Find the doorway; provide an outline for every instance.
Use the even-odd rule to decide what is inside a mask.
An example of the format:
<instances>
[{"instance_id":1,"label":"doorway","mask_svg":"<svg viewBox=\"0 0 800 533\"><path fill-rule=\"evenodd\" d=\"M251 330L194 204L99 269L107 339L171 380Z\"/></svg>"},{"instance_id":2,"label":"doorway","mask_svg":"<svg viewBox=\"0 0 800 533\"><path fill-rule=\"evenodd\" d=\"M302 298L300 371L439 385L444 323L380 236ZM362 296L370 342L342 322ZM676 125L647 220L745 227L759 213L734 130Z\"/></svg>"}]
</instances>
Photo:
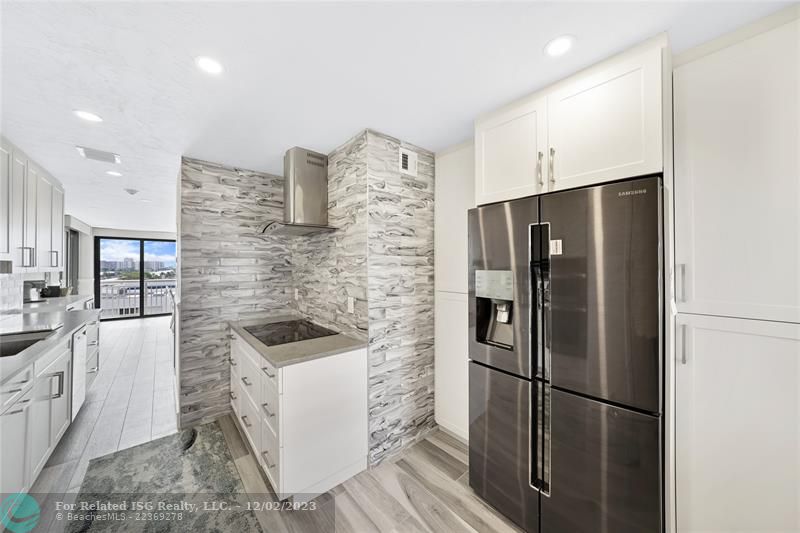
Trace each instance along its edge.
<instances>
[{"instance_id":1,"label":"doorway","mask_svg":"<svg viewBox=\"0 0 800 533\"><path fill-rule=\"evenodd\" d=\"M110 320L168 315L172 312L170 292L174 291L176 286L176 244L174 240L149 239L134 239L97 236L95 242L95 307L101 310L101 320Z\"/></svg>"}]
</instances>

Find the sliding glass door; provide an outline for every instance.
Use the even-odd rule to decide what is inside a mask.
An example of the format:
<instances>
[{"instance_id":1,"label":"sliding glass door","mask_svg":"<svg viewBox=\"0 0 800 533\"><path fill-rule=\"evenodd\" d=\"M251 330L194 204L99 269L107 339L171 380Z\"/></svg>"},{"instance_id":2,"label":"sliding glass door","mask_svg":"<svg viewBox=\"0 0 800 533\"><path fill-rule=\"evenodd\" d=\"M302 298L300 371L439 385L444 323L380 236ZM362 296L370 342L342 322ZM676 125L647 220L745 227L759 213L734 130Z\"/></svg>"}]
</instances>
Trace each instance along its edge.
<instances>
[{"instance_id":1,"label":"sliding glass door","mask_svg":"<svg viewBox=\"0 0 800 533\"><path fill-rule=\"evenodd\" d=\"M163 315L171 313L170 291L174 291L176 286L176 241L149 239L128 239L108 237L95 237L95 305L101 310L101 319L134 318Z\"/></svg>"}]
</instances>

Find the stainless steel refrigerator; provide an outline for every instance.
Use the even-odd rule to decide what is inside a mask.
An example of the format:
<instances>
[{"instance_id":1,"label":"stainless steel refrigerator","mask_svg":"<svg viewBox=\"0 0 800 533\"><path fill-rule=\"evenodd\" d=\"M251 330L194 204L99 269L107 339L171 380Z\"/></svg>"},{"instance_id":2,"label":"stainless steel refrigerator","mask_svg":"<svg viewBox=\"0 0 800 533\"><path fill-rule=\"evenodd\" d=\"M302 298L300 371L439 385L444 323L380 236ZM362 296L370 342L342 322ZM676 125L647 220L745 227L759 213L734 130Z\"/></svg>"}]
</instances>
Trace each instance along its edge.
<instances>
[{"instance_id":1,"label":"stainless steel refrigerator","mask_svg":"<svg viewBox=\"0 0 800 533\"><path fill-rule=\"evenodd\" d=\"M472 209L469 213L469 479L471 487L486 501L527 531L546 533L641 533L663 531L663 277L661 176L655 176L531 197Z\"/></svg>"}]
</instances>

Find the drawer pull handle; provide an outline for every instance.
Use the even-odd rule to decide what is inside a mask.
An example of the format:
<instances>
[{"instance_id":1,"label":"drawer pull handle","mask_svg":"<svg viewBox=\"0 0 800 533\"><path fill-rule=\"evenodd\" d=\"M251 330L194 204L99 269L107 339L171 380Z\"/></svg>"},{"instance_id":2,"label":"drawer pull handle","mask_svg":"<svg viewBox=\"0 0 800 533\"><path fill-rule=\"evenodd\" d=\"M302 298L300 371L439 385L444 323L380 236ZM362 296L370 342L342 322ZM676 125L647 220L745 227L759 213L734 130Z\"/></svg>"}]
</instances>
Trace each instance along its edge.
<instances>
[{"instance_id":1,"label":"drawer pull handle","mask_svg":"<svg viewBox=\"0 0 800 533\"><path fill-rule=\"evenodd\" d=\"M246 428L252 427L252 425L249 421L247 416L246 415L242 415L241 418Z\"/></svg>"},{"instance_id":2,"label":"drawer pull handle","mask_svg":"<svg viewBox=\"0 0 800 533\"><path fill-rule=\"evenodd\" d=\"M15 389L11 389L3 392L3 394L12 394L20 392L24 389L21 388L17 388Z\"/></svg>"},{"instance_id":3,"label":"drawer pull handle","mask_svg":"<svg viewBox=\"0 0 800 533\"><path fill-rule=\"evenodd\" d=\"M229 392L231 400L236 400L237 398L237 397L233 391L231 391Z\"/></svg>"},{"instance_id":4,"label":"drawer pull handle","mask_svg":"<svg viewBox=\"0 0 800 533\"><path fill-rule=\"evenodd\" d=\"M87 373L97 373L99 370L99 366L96 366L87 370Z\"/></svg>"},{"instance_id":5,"label":"drawer pull handle","mask_svg":"<svg viewBox=\"0 0 800 533\"><path fill-rule=\"evenodd\" d=\"M241 380L246 386L250 386L253 384L246 378L248 377L242 377Z\"/></svg>"},{"instance_id":6,"label":"drawer pull handle","mask_svg":"<svg viewBox=\"0 0 800 533\"><path fill-rule=\"evenodd\" d=\"M271 418L275 416L274 413L269 410L269 404L267 403L263 403L262 406L263 409L268 416L269 417Z\"/></svg>"},{"instance_id":7,"label":"drawer pull handle","mask_svg":"<svg viewBox=\"0 0 800 533\"><path fill-rule=\"evenodd\" d=\"M88 346L96 346L100 343L97 341L93 341L88 343Z\"/></svg>"},{"instance_id":8,"label":"drawer pull handle","mask_svg":"<svg viewBox=\"0 0 800 533\"><path fill-rule=\"evenodd\" d=\"M237 366L237 364L235 360L231 357L230 359L229 357L229 362L231 366Z\"/></svg>"},{"instance_id":9,"label":"drawer pull handle","mask_svg":"<svg viewBox=\"0 0 800 533\"><path fill-rule=\"evenodd\" d=\"M267 468L271 468L270 469L275 467L275 463L273 462L271 463L270 457L268 452L266 451L262 451L261 453L265 460Z\"/></svg>"},{"instance_id":10,"label":"drawer pull handle","mask_svg":"<svg viewBox=\"0 0 800 533\"><path fill-rule=\"evenodd\" d=\"M274 379L275 375L274 373L270 373L268 368L266 367L262 367L262 369L267 376L272 379Z\"/></svg>"}]
</instances>

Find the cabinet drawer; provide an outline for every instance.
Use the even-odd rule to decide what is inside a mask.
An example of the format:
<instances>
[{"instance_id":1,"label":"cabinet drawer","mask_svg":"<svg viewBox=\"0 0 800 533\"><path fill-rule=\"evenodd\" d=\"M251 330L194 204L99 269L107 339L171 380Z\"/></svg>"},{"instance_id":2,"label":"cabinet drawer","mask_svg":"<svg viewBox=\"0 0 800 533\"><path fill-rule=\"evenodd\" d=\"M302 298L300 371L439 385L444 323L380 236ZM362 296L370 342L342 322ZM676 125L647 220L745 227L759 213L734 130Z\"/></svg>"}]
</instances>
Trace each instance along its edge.
<instances>
[{"instance_id":1,"label":"cabinet drawer","mask_svg":"<svg viewBox=\"0 0 800 533\"><path fill-rule=\"evenodd\" d=\"M261 403L261 372L247 356L239 358L240 363L237 372L241 389L245 395L249 396L250 400L257 406Z\"/></svg>"},{"instance_id":2,"label":"cabinet drawer","mask_svg":"<svg viewBox=\"0 0 800 533\"><path fill-rule=\"evenodd\" d=\"M262 385L261 390L261 400L260 407L262 416L266 422L270 425L272 432L277 436L279 429L279 393L274 383L264 376L261 381Z\"/></svg>"},{"instance_id":3,"label":"cabinet drawer","mask_svg":"<svg viewBox=\"0 0 800 533\"><path fill-rule=\"evenodd\" d=\"M258 459L261 466L268 476L275 492L280 494L281 490L280 483L280 451L276 434L272 431L269 424L265 423L266 419L262 419L261 430L261 446Z\"/></svg>"},{"instance_id":4,"label":"cabinet drawer","mask_svg":"<svg viewBox=\"0 0 800 533\"><path fill-rule=\"evenodd\" d=\"M67 336L59 341L49 349L47 354L43 356L34 363L34 372L37 377L51 364L62 355L64 351L70 351L70 345L71 336Z\"/></svg>"},{"instance_id":5,"label":"cabinet drawer","mask_svg":"<svg viewBox=\"0 0 800 533\"><path fill-rule=\"evenodd\" d=\"M242 384L236 367L231 367L230 378L230 388L229 395L232 409L236 416L238 417L240 413L240 405L242 394L241 388Z\"/></svg>"},{"instance_id":6,"label":"cabinet drawer","mask_svg":"<svg viewBox=\"0 0 800 533\"><path fill-rule=\"evenodd\" d=\"M280 391L279 380L279 371L271 364L256 350L234 332L232 346L236 346L241 357L245 357L255 366L260 369L264 376L273 381Z\"/></svg>"},{"instance_id":7,"label":"cabinet drawer","mask_svg":"<svg viewBox=\"0 0 800 533\"><path fill-rule=\"evenodd\" d=\"M0 388L0 412L3 411L19 399L32 384L33 372L33 365L31 365L18 373Z\"/></svg>"},{"instance_id":8,"label":"cabinet drawer","mask_svg":"<svg viewBox=\"0 0 800 533\"><path fill-rule=\"evenodd\" d=\"M254 452L261 450L261 419L255 405L246 395L242 395L239 400L239 406L240 412L238 416L239 423L245 434Z\"/></svg>"}]
</instances>

